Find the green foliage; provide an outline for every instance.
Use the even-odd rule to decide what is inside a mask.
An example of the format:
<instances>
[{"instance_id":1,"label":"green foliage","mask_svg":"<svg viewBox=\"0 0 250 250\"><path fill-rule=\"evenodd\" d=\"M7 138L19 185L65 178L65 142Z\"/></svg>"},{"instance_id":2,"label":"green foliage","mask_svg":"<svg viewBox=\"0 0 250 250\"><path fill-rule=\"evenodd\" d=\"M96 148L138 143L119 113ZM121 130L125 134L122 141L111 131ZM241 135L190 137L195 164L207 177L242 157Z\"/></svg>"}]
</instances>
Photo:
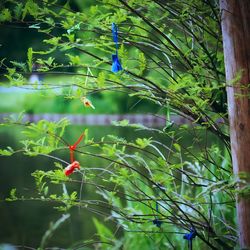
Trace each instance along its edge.
<instances>
[{"instance_id":1,"label":"green foliage","mask_svg":"<svg viewBox=\"0 0 250 250\"><path fill-rule=\"evenodd\" d=\"M2 10L0 16L0 22L11 21L12 19L11 13L10 13L9 9L6 8Z\"/></svg>"},{"instance_id":2,"label":"green foliage","mask_svg":"<svg viewBox=\"0 0 250 250\"><path fill-rule=\"evenodd\" d=\"M16 195L16 188L12 188L14 189L11 189L10 193L10 197L5 199L7 201L16 201L18 199Z\"/></svg>"},{"instance_id":3,"label":"green foliage","mask_svg":"<svg viewBox=\"0 0 250 250\"><path fill-rule=\"evenodd\" d=\"M80 30L80 25L83 23L81 22L73 26L69 29L67 30L68 34L75 32L76 30Z\"/></svg>"},{"instance_id":4,"label":"green foliage","mask_svg":"<svg viewBox=\"0 0 250 250\"><path fill-rule=\"evenodd\" d=\"M140 52L138 53L139 67L139 75L143 75L143 74L147 67L147 63L146 58L144 54L145 53Z\"/></svg>"},{"instance_id":5,"label":"green foliage","mask_svg":"<svg viewBox=\"0 0 250 250\"><path fill-rule=\"evenodd\" d=\"M151 144L151 138L138 138L137 137L136 142L139 146L139 147L143 149L144 148L145 148L149 145Z\"/></svg>"},{"instance_id":6,"label":"green foliage","mask_svg":"<svg viewBox=\"0 0 250 250\"><path fill-rule=\"evenodd\" d=\"M32 156L35 156L39 154L48 154L50 153L57 148L62 136L64 134L65 128L65 127L69 125L69 121L66 119L61 119L60 121L56 122L49 122L45 120L41 120L37 123L32 123L26 126L26 129L21 132L26 136L27 140L21 141L24 146L24 150L25 154Z\"/></svg>"},{"instance_id":7,"label":"green foliage","mask_svg":"<svg viewBox=\"0 0 250 250\"><path fill-rule=\"evenodd\" d=\"M23 3L17 3L14 8L14 15L16 19L20 19L20 18L22 14L23 7Z\"/></svg>"},{"instance_id":8,"label":"green foliage","mask_svg":"<svg viewBox=\"0 0 250 250\"><path fill-rule=\"evenodd\" d=\"M71 65L77 65L81 64L81 61L79 56L77 55L78 56L74 56L70 54L66 54L69 58L71 63L73 64Z\"/></svg>"},{"instance_id":9,"label":"green foliage","mask_svg":"<svg viewBox=\"0 0 250 250\"><path fill-rule=\"evenodd\" d=\"M35 179L37 188L39 193L42 194L44 193L46 197L47 193L48 195L47 182L48 178L50 182L54 184L58 184L66 182L68 179L64 174L62 170L62 167L59 168L61 169L52 170L45 172L41 170L36 170L32 175Z\"/></svg>"},{"instance_id":10,"label":"green foliage","mask_svg":"<svg viewBox=\"0 0 250 250\"><path fill-rule=\"evenodd\" d=\"M16 67L18 69L23 70L21 71L26 72L27 71L26 64L24 63L13 61L10 62L14 65L12 66Z\"/></svg>"},{"instance_id":11,"label":"green foliage","mask_svg":"<svg viewBox=\"0 0 250 250\"><path fill-rule=\"evenodd\" d=\"M27 15L28 14L34 17L35 19L38 16L39 12L39 8L38 4L37 4L32 0L28 0L24 6L23 10L22 11L22 15L21 20L24 20Z\"/></svg>"},{"instance_id":12,"label":"green foliage","mask_svg":"<svg viewBox=\"0 0 250 250\"><path fill-rule=\"evenodd\" d=\"M51 201L56 202L61 204L63 204L59 206L55 206L55 207L58 211L65 212L69 211L71 207L75 206L77 203L77 193L78 192L74 191L70 194L68 194L68 192L64 183L68 181L68 179L63 172L61 167L60 165L60 169L52 170L46 172L41 170L36 170L32 175L35 179L37 189L41 199L47 201ZM51 184L58 185L62 185L62 189L63 191L62 195L60 195L56 193L49 193L49 185Z\"/></svg>"},{"instance_id":13,"label":"green foliage","mask_svg":"<svg viewBox=\"0 0 250 250\"><path fill-rule=\"evenodd\" d=\"M0 155L5 156L11 156L14 152L14 151L11 147L7 147L7 149L0 149Z\"/></svg>"},{"instance_id":14,"label":"green foliage","mask_svg":"<svg viewBox=\"0 0 250 250\"><path fill-rule=\"evenodd\" d=\"M100 72L98 75L97 82L99 88L103 88L105 85L105 73L104 72Z\"/></svg>"},{"instance_id":15,"label":"green foliage","mask_svg":"<svg viewBox=\"0 0 250 250\"><path fill-rule=\"evenodd\" d=\"M29 156L43 155L55 159L58 169L46 171L37 169L32 175L35 179L38 195L35 199L52 202L59 211L64 212L76 207L89 209L113 221L122 232L120 239L104 224L97 219L93 219L99 237L103 244L99 244L101 249L118 249L122 245L124 249L182 249L186 248L182 235L192 228L199 232L193 244L195 249L232 249L236 244L235 222L233 218L235 197L238 182L232 177L230 156L225 91L225 82L218 6L215 1L163 1L135 0L129 1L107 0L93 2L81 12L74 9L70 0L62 5L61 1L38 1L29 0L19 3L7 1L14 8L4 8L0 18L1 22L14 20L27 24L27 29L32 29L46 36L39 48L28 47L27 62L12 60L10 65L2 62L1 66L5 71L5 78L11 86L27 86L26 72L32 72L33 63L39 64L38 71L43 74L64 75L70 76L61 81L56 77L50 81L43 80L39 90L58 88L64 90L60 93L61 111L66 113L69 99L77 108L76 100L80 105L80 97L94 94L96 110L83 112L119 112L131 99L135 101L130 107L139 105L150 106L156 115L163 114L166 118L166 124L164 128L147 127L141 124L135 124L126 119L122 121L114 121L112 125L135 131L132 140L114 135L103 136L100 140L85 138L84 145L76 150L81 161L88 162L89 156L98 159L98 165L83 168L67 178L60 163L65 161L54 156L60 150L68 150L68 145L63 139L65 128L70 124L64 119L58 122L50 122L43 120L36 123L24 124L20 118L10 118L5 124L23 127L22 152ZM118 52L124 71L114 74L110 70L111 63L110 58L115 50L111 35L111 22L118 24L119 46ZM89 200L81 197L81 191L84 184L94 186L99 199ZM194 126L180 126L170 121L173 113L189 119ZM62 217L58 223L53 224L44 236L40 248L44 247L49 237L66 218ZM2 149L0 155L12 155L13 149ZM240 193L249 194L249 186L246 182ZM29 100L32 104L32 111L37 110L35 105L42 103ZM10 200L17 200L15 191L11 191ZM163 223L159 228L154 224L155 220L159 220ZM50 91L51 97L58 97L58 92ZM38 86L28 83L33 89ZM120 90L128 95L119 95ZM208 137L212 138L212 143L208 142ZM224 121L218 124L219 119Z\"/></svg>"},{"instance_id":16,"label":"green foliage","mask_svg":"<svg viewBox=\"0 0 250 250\"><path fill-rule=\"evenodd\" d=\"M33 52L32 48L29 48L27 54L28 61L27 62L29 71L32 72L32 64Z\"/></svg>"},{"instance_id":17,"label":"green foliage","mask_svg":"<svg viewBox=\"0 0 250 250\"><path fill-rule=\"evenodd\" d=\"M181 148L179 144L178 143L174 143L173 145L175 149L179 152L181 151Z\"/></svg>"}]
</instances>

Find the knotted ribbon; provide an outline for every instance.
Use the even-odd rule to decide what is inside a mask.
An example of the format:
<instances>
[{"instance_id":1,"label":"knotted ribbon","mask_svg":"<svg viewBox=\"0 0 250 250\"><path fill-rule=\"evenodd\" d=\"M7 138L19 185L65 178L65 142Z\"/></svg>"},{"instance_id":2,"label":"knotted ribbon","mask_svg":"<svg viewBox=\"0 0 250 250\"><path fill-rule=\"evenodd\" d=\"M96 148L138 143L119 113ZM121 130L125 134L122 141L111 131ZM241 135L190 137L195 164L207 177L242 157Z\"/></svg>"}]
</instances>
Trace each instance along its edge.
<instances>
[{"instance_id":1,"label":"knotted ribbon","mask_svg":"<svg viewBox=\"0 0 250 250\"><path fill-rule=\"evenodd\" d=\"M158 216L155 216L157 217L153 220L153 224L157 226L159 228L160 228L163 222L163 221L158 218ZM163 190L165 189L161 184L157 183L156 196L158 199L159 195L159 190L157 189ZM155 208L157 215L159 212L159 205L157 201L156 200Z\"/></svg>"},{"instance_id":2,"label":"knotted ribbon","mask_svg":"<svg viewBox=\"0 0 250 250\"><path fill-rule=\"evenodd\" d=\"M79 143L80 143L84 136L84 132L83 132L78 139L73 145L69 145L70 155L70 160L72 164L74 161L74 151Z\"/></svg>"},{"instance_id":3,"label":"knotted ribbon","mask_svg":"<svg viewBox=\"0 0 250 250\"><path fill-rule=\"evenodd\" d=\"M112 54L112 66L111 71L115 73L116 73L121 70L122 70L122 68L121 64L119 60L118 53L118 29L115 23L112 23L112 32L113 40L115 44L116 50L116 54Z\"/></svg>"},{"instance_id":4,"label":"knotted ribbon","mask_svg":"<svg viewBox=\"0 0 250 250\"><path fill-rule=\"evenodd\" d=\"M196 236L197 234L195 230L193 229L191 229L190 233L185 234L183 237L184 239L188 240L188 246L189 250L192 250L192 241Z\"/></svg>"},{"instance_id":5,"label":"knotted ribbon","mask_svg":"<svg viewBox=\"0 0 250 250\"><path fill-rule=\"evenodd\" d=\"M83 132L78 139L73 145L69 145L70 155L70 160L71 164L67 166L64 170L65 175L67 176L73 173L75 169L80 169L80 165L78 161L75 161L74 156L74 152L78 144L80 143L84 136L84 132Z\"/></svg>"},{"instance_id":6,"label":"knotted ribbon","mask_svg":"<svg viewBox=\"0 0 250 250\"><path fill-rule=\"evenodd\" d=\"M160 228L162 223L162 221L157 218L159 217L157 217L153 220L153 224ZM156 211L158 214L159 211L158 202L156 202Z\"/></svg>"}]
</instances>

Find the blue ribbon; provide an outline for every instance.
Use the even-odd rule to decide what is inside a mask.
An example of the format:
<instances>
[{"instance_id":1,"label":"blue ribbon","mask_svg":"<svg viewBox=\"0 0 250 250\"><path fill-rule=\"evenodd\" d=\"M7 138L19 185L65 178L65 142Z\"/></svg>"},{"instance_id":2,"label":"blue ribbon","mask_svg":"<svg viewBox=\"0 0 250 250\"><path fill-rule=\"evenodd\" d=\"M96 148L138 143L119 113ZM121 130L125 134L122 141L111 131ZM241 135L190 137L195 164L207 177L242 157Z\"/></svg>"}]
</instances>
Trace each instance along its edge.
<instances>
[{"instance_id":1,"label":"blue ribbon","mask_svg":"<svg viewBox=\"0 0 250 250\"><path fill-rule=\"evenodd\" d=\"M164 223L156 217L153 221L153 224L160 228L162 223ZM159 211L158 202L156 202L156 211L158 214Z\"/></svg>"},{"instance_id":2,"label":"blue ribbon","mask_svg":"<svg viewBox=\"0 0 250 250\"><path fill-rule=\"evenodd\" d=\"M192 250L192 241L196 236L197 234L195 230L193 229L191 229L190 233L185 234L183 237L184 239L188 240L188 242L189 250Z\"/></svg>"},{"instance_id":3,"label":"blue ribbon","mask_svg":"<svg viewBox=\"0 0 250 250\"><path fill-rule=\"evenodd\" d=\"M112 70L111 68L112 72L113 72L115 73L123 69L122 68L122 67L117 54L112 54Z\"/></svg>"},{"instance_id":4,"label":"blue ribbon","mask_svg":"<svg viewBox=\"0 0 250 250\"><path fill-rule=\"evenodd\" d=\"M112 32L113 40L115 44L116 48L116 54L112 54L112 66L111 71L115 73L117 73L117 72L122 70L122 67L118 57L118 29L115 23L112 23Z\"/></svg>"},{"instance_id":5,"label":"blue ribbon","mask_svg":"<svg viewBox=\"0 0 250 250\"><path fill-rule=\"evenodd\" d=\"M153 224L160 228L163 222L160 220L156 218L156 219L153 220Z\"/></svg>"},{"instance_id":6,"label":"blue ribbon","mask_svg":"<svg viewBox=\"0 0 250 250\"><path fill-rule=\"evenodd\" d=\"M115 23L112 23L112 29L113 41L116 43L118 43L118 29Z\"/></svg>"}]
</instances>

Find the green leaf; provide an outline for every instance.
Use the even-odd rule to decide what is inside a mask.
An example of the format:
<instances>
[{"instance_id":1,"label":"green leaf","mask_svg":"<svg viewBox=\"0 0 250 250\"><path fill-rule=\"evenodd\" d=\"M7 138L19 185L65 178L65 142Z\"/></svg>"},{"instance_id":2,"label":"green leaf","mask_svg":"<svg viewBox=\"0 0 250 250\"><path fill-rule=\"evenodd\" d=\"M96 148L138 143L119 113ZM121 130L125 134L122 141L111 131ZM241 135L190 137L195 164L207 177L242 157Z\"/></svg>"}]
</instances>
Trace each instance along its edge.
<instances>
[{"instance_id":1,"label":"green leaf","mask_svg":"<svg viewBox=\"0 0 250 250\"><path fill-rule=\"evenodd\" d=\"M80 30L80 25L83 23L81 22L75 25L69 29L67 31L68 34L70 34L75 31L78 30Z\"/></svg>"},{"instance_id":2,"label":"green leaf","mask_svg":"<svg viewBox=\"0 0 250 250\"><path fill-rule=\"evenodd\" d=\"M0 22L2 22L11 21L12 19L11 13L10 13L9 9L5 8L6 9L1 10L0 18Z\"/></svg>"},{"instance_id":3,"label":"green leaf","mask_svg":"<svg viewBox=\"0 0 250 250\"><path fill-rule=\"evenodd\" d=\"M62 35L68 39L70 43L74 43L75 39L75 34L64 34ZM67 46L66 42L62 47L63 49L64 47L67 48L66 44Z\"/></svg>"},{"instance_id":4,"label":"green leaf","mask_svg":"<svg viewBox=\"0 0 250 250\"><path fill-rule=\"evenodd\" d=\"M17 3L14 9L15 18L18 20L19 19L20 19L22 13L23 7L23 3Z\"/></svg>"},{"instance_id":5,"label":"green leaf","mask_svg":"<svg viewBox=\"0 0 250 250\"><path fill-rule=\"evenodd\" d=\"M103 88L105 85L105 73L104 72L100 72L98 75L97 80L97 84L99 88Z\"/></svg>"},{"instance_id":6,"label":"green leaf","mask_svg":"<svg viewBox=\"0 0 250 250\"><path fill-rule=\"evenodd\" d=\"M28 0L25 5L24 10L23 8L22 18L22 22L28 13L29 14L34 17L36 18L38 16L39 12L39 8L38 3L37 5L34 1L33 3L33 0Z\"/></svg>"},{"instance_id":7,"label":"green leaf","mask_svg":"<svg viewBox=\"0 0 250 250\"><path fill-rule=\"evenodd\" d=\"M143 74L145 70L147 65L147 61L145 56L143 52L139 52L138 58L139 62L139 75L142 75Z\"/></svg>"},{"instance_id":8,"label":"green leaf","mask_svg":"<svg viewBox=\"0 0 250 250\"><path fill-rule=\"evenodd\" d=\"M106 242L111 240L114 239L114 236L110 229L100 222L95 218L93 218L93 221L97 230L97 232L100 238L103 242Z\"/></svg>"},{"instance_id":9,"label":"green leaf","mask_svg":"<svg viewBox=\"0 0 250 250\"><path fill-rule=\"evenodd\" d=\"M10 61L13 65L14 66L18 68L24 72L28 71L27 70L27 65L25 63L14 61Z\"/></svg>"},{"instance_id":10,"label":"green leaf","mask_svg":"<svg viewBox=\"0 0 250 250\"><path fill-rule=\"evenodd\" d=\"M44 51L33 51L33 55L34 54L46 55L51 53L55 51L57 47L55 46L50 49L48 49Z\"/></svg>"},{"instance_id":11,"label":"green leaf","mask_svg":"<svg viewBox=\"0 0 250 250\"><path fill-rule=\"evenodd\" d=\"M66 54L66 56L68 56L72 65L80 65L81 63L80 57L78 55L74 55L76 56L70 54Z\"/></svg>"},{"instance_id":12,"label":"green leaf","mask_svg":"<svg viewBox=\"0 0 250 250\"><path fill-rule=\"evenodd\" d=\"M138 138L137 137L136 142L140 147L140 148L144 148L150 145L151 143L151 138Z\"/></svg>"},{"instance_id":13,"label":"green leaf","mask_svg":"<svg viewBox=\"0 0 250 250\"><path fill-rule=\"evenodd\" d=\"M12 188L14 189L11 189L10 193L10 197L5 199L7 201L16 201L18 199L16 195L16 188Z\"/></svg>"},{"instance_id":14,"label":"green leaf","mask_svg":"<svg viewBox=\"0 0 250 250\"><path fill-rule=\"evenodd\" d=\"M179 144L175 143L173 145L175 149L179 152L181 152L181 146Z\"/></svg>"},{"instance_id":15,"label":"green leaf","mask_svg":"<svg viewBox=\"0 0 250 250\"><path fill-rule=\"evenodd\" d=\"M0 155L5 156L11 156L14 152L12 148L8 147L8 149L0 149Z\"/></svg>"},{"instance_id":16,"label":"green leaf","mask_svg":"<svg viewBox=\"0 0 250 250\"><path fill-rule=\"evenodd\" d=\"M53 63L55 58L49 57L45 62L48 66L52 66Z\"/></svg>"},{"instance_id":17,"label":"green leaf","mask_svg":"<svg viewBox=\"0 0 250 250\"><path fill-rule=\"evenodd\" d=\"M33 52L32 48L29 48L27 54L27 62L29 71L32 72L32 64Z\"/></svg>"},{"instance_id":18,"label":"green leaf","mask_svg":"<svg viewBox=\"0 0 250 250\"><path fill-rule=\"evenodd\" d=\"M128 125L129 125L129 120L125 119L124 120L118 121L113 121L112 124L116 126L120 126L125 127Z\"/></svg>"},{"instance_id":19,"label":"green leaf","mask_svg":"<svg viewBox=\"0 0 250 250\"><path fill-rule=\"evenodd\" d=\"M89 131L90 130L86 129L84 131L84 143L87 144L89 140Z\"/></svg>"},{"instance_id":20,"label":"green leaf","mask_svg":"<svg viewBox=\"0 0 250 250\"><path fill-rule=\"evenodd\" d=\"M44 39L43 41L44 43L56 46L58 45L60 40L61 40L61 37L53 37L49 39Z\"/></svg>"}]
</instances>

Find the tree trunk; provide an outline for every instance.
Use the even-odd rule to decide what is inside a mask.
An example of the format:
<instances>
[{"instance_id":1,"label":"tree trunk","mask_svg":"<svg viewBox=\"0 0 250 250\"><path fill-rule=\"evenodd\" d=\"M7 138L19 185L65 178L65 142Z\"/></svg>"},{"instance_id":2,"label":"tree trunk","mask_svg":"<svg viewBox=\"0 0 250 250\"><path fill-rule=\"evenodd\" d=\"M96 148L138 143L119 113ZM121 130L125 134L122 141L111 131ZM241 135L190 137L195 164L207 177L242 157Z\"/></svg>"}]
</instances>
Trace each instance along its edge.
<instances>
[{"instance_id":1,"label":"tree trunk","mask_svg":"<svg viewBox=\"0 0 250 250\"><path fill-rule=\"evenodd\" d=\"M243 179L249 183L250 169L250 93L249 89L250 81L250 0L220 0L220 5L222 17L222 29L225 63L227 86L228 107L230 126L230 135L232 155L232 160L234 172L238 179ZM248 193L248 197L240 195L237 198L237 212L239 231L239 239L240 247L245 249L250 247L250 198ZM238 187L242 188L243 186Z\"/></svg>"}]
</instances>

